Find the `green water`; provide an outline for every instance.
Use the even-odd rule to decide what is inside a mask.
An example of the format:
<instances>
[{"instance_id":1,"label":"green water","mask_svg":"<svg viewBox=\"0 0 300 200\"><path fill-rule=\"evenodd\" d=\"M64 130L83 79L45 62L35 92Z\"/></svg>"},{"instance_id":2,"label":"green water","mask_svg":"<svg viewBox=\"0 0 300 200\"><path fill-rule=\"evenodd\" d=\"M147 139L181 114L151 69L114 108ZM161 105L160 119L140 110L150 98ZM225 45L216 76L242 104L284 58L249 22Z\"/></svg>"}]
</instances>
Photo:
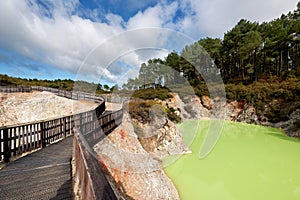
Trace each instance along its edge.
<instances>
[{"instance_id":1,"label":"green water","mask_svg":"<svg viewBox=\"0 0 300 200\"><path fill-rule=\"evenodd\" d=\"M300 200L300 140L286 137L283 133L276 129L246 124L229 122L225 122L221 137L213 150L208 156L201 160L198 157L200 148L210 123L209 121L200 121L199 127L194 138L193 142L190 147L193 152L192 154L181 156L176 162L165 168L165 171L172 180L179 192L181 199L186 200L227 200L231 199L242 200ZM198 121L187 121L180 125L186 141L190 141Z\"/></svg>"}]
</instances>

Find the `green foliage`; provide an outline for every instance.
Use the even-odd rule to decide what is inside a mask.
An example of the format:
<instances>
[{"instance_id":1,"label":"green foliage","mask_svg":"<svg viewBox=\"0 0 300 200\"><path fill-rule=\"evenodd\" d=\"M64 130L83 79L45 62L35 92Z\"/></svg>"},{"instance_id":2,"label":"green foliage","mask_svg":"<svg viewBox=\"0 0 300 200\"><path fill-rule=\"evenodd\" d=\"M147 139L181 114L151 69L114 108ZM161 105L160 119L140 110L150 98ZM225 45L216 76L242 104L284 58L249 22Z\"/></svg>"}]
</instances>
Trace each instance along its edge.
<instances>
[{"instance_id":1,"label":"green foliage","mask_svg":"<svg viewBox=\"0 0 300 200\"><path fill-rule=\"evenodd\" d=\"M128 111L131 117L131 118L135 119L140 122L146 124L151 122L150 113L151 107L157 104L155 101L150 100L146 101L142 100L140 101L131 101L129 104L129 109Z\"/></svg>"},{"instance_id":2,"label":"green foliage","mask_svg":"<svg viewBox=\"0 0 300 200\"><path fill-rule=\"evenodd\" d=\"M282 81L276 81L273 79L268 81L266 80L261 80L248 85L244 85L238 84L239 85L231 84L226 84L226 91L228 101L239 100L245 100L255 106L256 109L259 115L266 112L266 116L270 119L271 122L277 122L286 120L288 115L290 111L297 109L297 104L293 103L299 101L300 101L300 86L299 81L294 79L290 79Z\"/></svg>"},{"instance_id":3,"label":"green foliage","mask_svg":"<svg viewBox=\"0 0 300 200\"><path fill-rule=\"evenodd\" d=\"M224 35L224 39L204 38L193 44L185 46L181 53L172 52L163 60L149 60L148 64L143 64L140 72L140 76L131 80L132 88L139 88L147 83L147 78L152 76L151 80L156 80L161 79L160 75L163 74L165 82L170 84L174 83L171 88L173 92L177 92L184 101L186 95L194 94L201 96L210 96L210 93L205 82L210 82L210 91L215 89L211 86L213 82L217 85L222 83L214 82L213 78L220 72L225 85L227 98L229 101L234 100L244 100L256 107L258 113L262 114L265 110L267 105L275 100L288 102L300 101L300 88L299 84L300 68L300 15L299 4L295 11L281 17L270 22L265 22L261 24L243 19L239 21L235 27ZM286 106L281 103L277 104L272 104L266 114L274 121L282 120L286 118ZM171 72L176 72L168 75L164 74L161 67L162 65L166 65L172 68ZM153 98L154 94L145 94L145 96L141 95L136 95L144 99ZM185 79L190 84L183 84L185 81L178 81L180 77Z\"/></svg>"},{"instance_id":4,"label":"green foliage","mask_svg":"<svg viewBox=\"0 0 300 200\"><path fill-rule=\"evenodd\" d=\"M181 84L185 80L194 88L198 96L206 93L199 85L203 81L203 77L210 77L210 75L216 76L216 73L221 73L222 78L225 83L231 83L235 84L241 82L245 84L253 83L259 79L266 79L274 77L285 79L293 76L296 77L300 75L300 14L299 3L297 9L287 15L283 15L279 18L269 22L259 23L242 19L230 30L224 34L223 40L216 38L207 38L201 39L193 44L187 45L180 53L172 52L163 60L159 59L152 59L142 65L139 75L136 79L131 79L124 86L128 89L135 89L140 88L150 83L170 85L171 84ZM239 98L251 99L251 96L230 93L229 96L236 96ZM162 66L170 66L166 69ZM290 98L291 94L287 94Z\"/></svg>"},{"instance_id":5,"label":"green foliage","mask_svg":"<svg viewBox=\"0 0 300 200\"><path fill-rule=\"evenodd\" d=\"M229 100L246 100L249 102L254 102L258 101L269 102L273 99L283 99L287 101L299 100L300 98L300 86L298 81L292 81L270 82L264 81L262 82L257 82L247 85L240 85L228 84L225 86L226 90L227 98Z\"/></svg>"},{"instance_id":6,"label":"green foliage","mask_svg":"<svg viewBox=\"0 0 300 200\"><path fill-rule=\"evenodd\" d=\"M180 123L181 121L181 120L180 116L176 115L175 111L173 107L165 107L165 110L167 114L168 119L175 123Z\"/></svg>"},{"instance_id":7,"label":"green foliage","mask_svg":"<svg viewBox=\"0 0 300 200\"><path fill-rule=\"evenodd\" d=\"M169 98L172 98L172 96L169 91L168 89L162 88L155 88L157 89L151 88L147 88L149 89L142 89L134 91L133 95L132 96L136 98L147 100L156 99L165 100Z\"/></svg>"},{"instance_id":8,"label":"green foliage","mask_svg":"<svg viewBox=\"0 0 300 200\"><path fill-rule=\"evenodd\" d=\"M169 120L173 121L173 122L177 123L181 122L181 118L175 114L175 110L172 108L167 107L163 107L162 105L157 103L156 101L150 100L140 100L138 101L132 101L130 102L128 107L128 111L131 117L132 118L142 123L147 124L151 123L151 112L160 117L161 117L166 113Z\"/></svg>"},{"instance_id":9,"label":"green foliage","mask_svg":"<svg viewBox=\"0 0 300 200\"><path fill-rule=\"evenodd\" d=\"M286 119L289 102L300 101L300 82L299 80L300 72L300 3L298 3L296 10L269 22L259 23L241 19L232 29L225 33L223 39L213 38L207 38L201 39L193 44L186 45L180 54L176 52L171 52L164 60L158 59L152 59L142 65L138 76L134 79L129 79L127 84L123 84L123 88L130 90L145 89L134 92L134 96L143 99L152 99L156 98L163 99L168 98L168 95L163 95L157 88L150 90L146 89L146 84L152 84L167 85L173 92L177 92L184 101L186 96L193 94L200 96L210 96L210 92L205 82L210 82L210 90L214 90L221 83L213 80L219 72L225 84L227 98L229 101L236 100L242 100L252 104L256 107L258 114L264 114L267 105L271 104L266 114L273 122ZM213 82L217 86L212 86ZM169 113L175 113L170 110ZM286 105L281 102L286 102Z\"/></svg>"},{"instance_id":10,"label":"green foliage","mask_svg":"<svg viewBox=\"0 0 300 200\"><path fill-rule=\"evenodd\" d=\"M85 81L74 81L70 79L60 80L62 79L50 80L26 79L11 77L6 75L0 74L0 86L38 86L54 88L64 90L70 91L74 90L93 93L97 93L99 94L111 92L113 90L117 89L118 86L116 85L111 88L107 85L102 86L101 84L90 83Z\"/></svg>"}]
</instances>

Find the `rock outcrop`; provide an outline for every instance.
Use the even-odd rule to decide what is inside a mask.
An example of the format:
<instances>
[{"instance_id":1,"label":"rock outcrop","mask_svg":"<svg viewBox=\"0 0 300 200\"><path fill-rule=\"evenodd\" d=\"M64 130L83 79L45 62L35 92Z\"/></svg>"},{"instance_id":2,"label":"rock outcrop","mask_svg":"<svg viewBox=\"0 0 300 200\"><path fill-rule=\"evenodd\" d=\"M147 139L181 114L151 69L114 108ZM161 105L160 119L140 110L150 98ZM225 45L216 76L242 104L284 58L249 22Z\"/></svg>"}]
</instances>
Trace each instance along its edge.
<instances>
[{"instance_id":1,"label":"rock outcrop","mask_svg":"<svg viewBox=\"0 0 300 200\"><path fill-rule=\"evenodd\" d=\"M288 115L288 120L283 122L281 122L274 124L274 127L279 128L285 131L286 134L292 137L300 137L300 109L298 109L292 112L292 113Z\"/></svg>"},{"instance_id":2,"label":"rock outcrop","mask_svg":"<svg viewBox=\"0 0 300 200\"><path fill-rule=\"evenodd\" d=\"M202 105L209 110L213 109L212 108L213 103L212 99L211 99L207 96L202 96L201 99Z\"/></svg>"},{"instance_id":3,"label":"rock outcrop","mask_svg":"<svg viewBox=\"0 0 300 200\"><path fill-rule=\"evenodd\" d=\"M258 122L258 117L256 113L256 109L252 106L248 104L246 104L241 112L237 116L236 121L241 122L243 122L253 124L260 124L259 120Z\"/></svg>"},{"instance_id":4,"label":"rock outcrop","mask_svg":"<svg viewBox=\"0 0 300 200\"><path fill-rule=\"evenodd\" d=\"M177 126L167 118L167 114L165 113L160 105L156 105L152 107L150 112L151 124L143 124L137 121L134 122L135 130L142 132L138 138L142 145L145 150L150 153L155 158L161 160L163 157L171 155L180 155L185 154L190 152L189 148L185 145L182 138L182 134Z\"/></svg>"},{"instance_id":5,"label":"rock outcrop","mask_svg":"<svg viewBox=\"0 0 300 200\"><path fill-rule=\"evenodd\" d=\"M181 99L179 95L176 93L172 93L173 98L167 99L168 100L162 102L162 105L169 107L171 107L176 110L178 117L179 115L182 120L190 119L209 118L211 117L211 112L206 108L202 105L200 98L195 95L191 95L187 96L183 99Z\"/></svg>"},{"instance_id":6,"label":"rock outcrop","mask_svg":"<svg viewBox=\"0 0 300 200\"><path fill-rule=\"evenodd\" d=\"M194 95L185 96L183 100L180 98L178 94L174 94L172 99L170 99L162 103L168 106L172 106L179 111L178 115L184 120L189 119L205 119L214 117L217 113L220 119L254 124L275 127L284 130L287 135L295 137L300 137L300 102L294 102L293 104L289 104L275 100L266 105L263 113L258 113L255 107L245 101L233 101L229 102L221 101L218 98L212 99L206 96L200 98ZM287 119L275 123L271 121L275 119L269 119L267 112L268 113L272 107L279 106L283 105L287 109L282 109L283 111L279 113L281 119L285 118Z\"/></svg>"},{"instance_id":7,"label":"rock outcrop","mask_svg":"<svg viewBox=\"0 0 300 200\"><path fill-rule=\"evenodd\" d=\"M123 121L121 125L114 130L109 136L93 147L97 153L101 161L109 174L112 178L117 188L125 199L150 199L148 200L157 199L179 199L178 192L170 180L165 174L161 167L161 163L150 155L143 147L139 141L131 121L129 114L124 113Z\"/></svg>"}]
</instances>

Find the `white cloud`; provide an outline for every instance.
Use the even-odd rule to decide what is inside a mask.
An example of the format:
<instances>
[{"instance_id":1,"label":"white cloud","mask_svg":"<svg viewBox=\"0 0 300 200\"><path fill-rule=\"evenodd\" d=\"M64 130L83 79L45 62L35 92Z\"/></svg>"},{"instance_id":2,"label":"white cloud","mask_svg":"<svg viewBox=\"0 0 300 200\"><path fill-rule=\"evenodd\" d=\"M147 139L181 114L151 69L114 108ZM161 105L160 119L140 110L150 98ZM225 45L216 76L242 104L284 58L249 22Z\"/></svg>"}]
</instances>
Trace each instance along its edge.
<instances>
[{"instance_id":1,"label":"white cloud","mask_svg":"<svg viewBox=\"0 0 300 200\"><path fill-rule=\"evenodd\" d=\"M107 21L108 20L110 25L117 27L124 26L124 22L125 23L121 16L109 13L106 17Z\"/></svg>"},{"instance_id":2,"label":"white cloud","mask_svg":"<svg viewBox=\"0 0 300 200\"><path fill-rule=\"evenodd\" d=\"M49 12L52 17L46 17L39 6L32 1L31 7L23 1L13 0L10 1L5 1L0 8L0 23L1 27L0 36L0 45L2 49L9 51L13 51L32 60L50 65L75 74L78 73L82 76L88 77L90 75L94 81L97 81L97 76L104 76L109 81L114 81L118 79L116 75L109 72L106 68L112 61L128 51L138 48L146 48L160 46L162 42L166 40L161 37L159 31L155 30L138 31L128 32L119 36L117 35L129 29L148 26L153 27L161 27L164 23L165 17L170 19L176 7L175 2L169 9L170 11L166 13L160 5L152 8L146 9L144 13L139 13L130 19L126 24L120 16L112 14L106 14L107 23L101 22L94 22L88 19L84 19L76 15L70 14L76 9L77 1L66 6L59 1L55 1L51 3L45 2L51 8ZM140 62L146 62L136 52L132 52L130 56L124 57L122 61L132 66L137 65L139 68ZM89 54L89 59L85 61L84 65L81 64ZM91 51L97 47L104 48L100 50ZM155 53L152 57L157 56Z\"/></svg>"},{"instance_id":3,"label":"white cloud","mask_svg":"<svg viewBox=\"0 0 300 200\"><path fill-rule=\"evenodd\" d=\"M281 14L285 14L290 11L293 11L296 7L298 0L263 0L265 1L258 0L254 0L250 1L246 0L203 0L199 1L189 0L183 0L180 5L180 6L187 14L181 22L181 31L191 36L191 37L198 38L201 33L202 36L219 37L223 37L223 34L233 27L239 20L243 18L252 21L256 21L260 22L272 20L281 16Z\"/></svg>"},{"instance_id":4,"label":"white cloud","mask_svg":"<svg viewBox=\"0 0 300 200\"><path fill-rule=\"evenodd\" d=\"M68 15L67 8L61 8L62 5L57 6L54 2L53 12L54 14L53 18L47 18L44 16L40 16L36 6L31 7L23 1L13 0L9 1L5 1L0 8L0 22L1 26L0 37L0 45L2 49L16 52L30 59L55 66L55 67L75 73L84 59L92 49L109 37L113 35L117 32L121 32L123 29L118 21L109 25L105 23L95 23L88 19L84 19L74 15ZM67 7L72 7L71 10L74 10L74 5L71 4Z\"/></svg>"},{"instance_id":5,"label":"white cloud","mask_svg":"<svg viewBox=\"0 0 300 200\"><path fill-rule=\"evenodd\" d=\"M178 8L178 2L174 2L170 4L161 3L163 4L157 4L156 6L148 8L143 12L139 12L134 16L130 18L127 24L127 29L139 28L148 27L168 27L168 25L172 23L172 20L175 15Z\"/></svg>"},{"instance_id":6,"label":"white cloud","mask_svg":"<svg viewBox=\"0 0 300 200\"><path fill-rule=\"evenodd\" d=\"M122 76L122 73L127 73L123 69L119 69L116 65L116 63L121 65L118 66L125 68L128 66L133 70L138 70L141 64L151 58L164 57L172 50L169 48L165 49L165 43L170 35L174 33L169 30L158 28L146 28L142 29L137 29L129 31L126 31L109 39L100 45L95 49L91 52L78 72L78 74L82 75L86 73L92 66L98 66L109 70L111 74L118 75L116 76L110 76L109 81L113 82L119 80L118 76ZM186 43L181 43L182 48Z\"/></svg>"},{"instance_id":7,"label":"white cloud","mask_svg":"<svg viewBox=\"0 0 300 200\"><path fill-rule=\"evenodd\" d=\"M0 13L0 49L16 53L34 61L50 65L72 73L77 73L83 61L88 55L82 75L87 76L91 75L94 81L100 76L104 75L108 81L115 81L119 79L119 75L116 70L108 71L107 65L119 58L124 63L129 66L139 66L141 62L145 62L149 58L157 56L166 57L166 51L157 51L153 48L164 48L171 50L177 50L181 48L183 41L187 42L192 40L183 39L177 42L174 33L168 32L163 33L156 29L147 29L136 31L130 31L138 28L153 27L164 27L174 29L186 34L191 37L197 39L202 36L222 37L224 32L231 28L242 18L258 21L270 20L296 8L297 0L267 0L263 1L259 0L248 1L242 0L203 0L199 1L189 0L175 1L169 4L164 0L154 6L145 9L137 13L126 21L118 14L106 13L92 13L98 10L87 10L87 15L104 16L106 21L85 19L76 14L80 4L79 0L68 1L50 0L43 1L48 9L43 8L33 0L24 1L14 0L1 2ZM138 48L152 48L149 52L133 51ZM179 10L183 13L181 17L175 16ZM89 55L93 49L96 50ZM81 15L83 11L79 10Z\"/></svg>"}]
</instances>

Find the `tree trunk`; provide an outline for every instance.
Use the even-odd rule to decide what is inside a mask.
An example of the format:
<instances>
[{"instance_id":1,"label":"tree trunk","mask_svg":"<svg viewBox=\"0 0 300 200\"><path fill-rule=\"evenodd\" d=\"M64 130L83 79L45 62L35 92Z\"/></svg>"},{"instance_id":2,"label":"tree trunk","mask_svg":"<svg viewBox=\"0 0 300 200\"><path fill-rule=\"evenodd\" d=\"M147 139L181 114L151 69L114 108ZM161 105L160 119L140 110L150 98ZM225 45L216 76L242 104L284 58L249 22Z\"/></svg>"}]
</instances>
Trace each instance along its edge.
<instances>
[{"instance_id":1,"label":"tree trunk","mask_svg":"<svg viewBox=\"0 0 300 200\"><path fill-rule=\"evenodd\" d=\"M264 49L263 51L263 59L262 70L263 76L265 73L266 69L264 68L266 68L265 64L266 66L266 53Z\"/></svg>"},{"instance_id":2,"label":"tree trunk","mask_svg":"<svg viewBox=\"0 0 300 200\"><path fill-rule=\"evenodd\" d=\"M280 77L282 68L283 66L283 53L281 49L280 54L280 63L278 73L278 77Z\"/></svg>"},{"instance_id":3,"label":"tree trunk","mask_svg":"<svg viewBox=\"0 0 300 200\"><path fill-rule=\"evenodd\" d=\"M243 59L241 60L242 74L242 79L244 82L245 78L245 69Z\"/></svg>"},{"instance_id":4,"label":"tree trunk","mask_svg":"<svg viewBox=\"0 0 300 200\"><path fill-rule=\"evenodd\" d=\"M255 64L256 56L256 50L254 50L253 61L254 76L255 81L257 81L257 78L258 74L257 69Z\"/></svg>"}]
</instances>

